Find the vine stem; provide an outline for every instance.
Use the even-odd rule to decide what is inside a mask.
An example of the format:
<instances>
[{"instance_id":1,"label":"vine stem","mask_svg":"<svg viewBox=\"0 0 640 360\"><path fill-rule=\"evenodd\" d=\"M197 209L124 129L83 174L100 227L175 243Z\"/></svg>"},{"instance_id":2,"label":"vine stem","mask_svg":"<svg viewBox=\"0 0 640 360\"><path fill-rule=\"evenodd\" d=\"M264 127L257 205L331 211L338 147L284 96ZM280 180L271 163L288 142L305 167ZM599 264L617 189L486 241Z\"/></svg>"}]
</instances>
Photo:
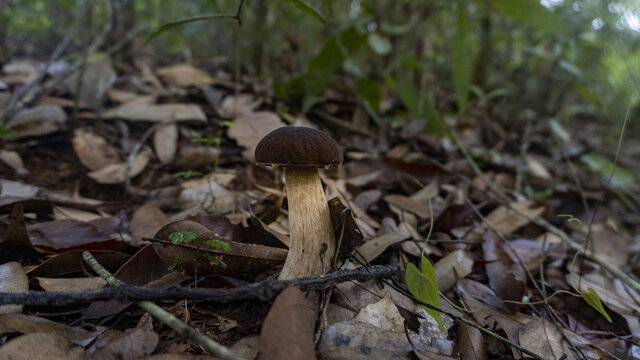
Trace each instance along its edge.
<instances>
[{"instance_id":1,"label":"vine stem","mask_svg":"<svg viewBox=\"0 0 640 360\"><path fill-rule=\"evenodd\" d=\"M206 351L219 358L225 360L241 360L243 359L233 354L229 348L198 332L198 330L186 324L151 301L138 301L138 306L150 313L154 317L180 334L188 338L197 344L203 347ZM101 277L111 286L119 286L124 284L116 278L107 270L88 252L84 250L83 255L84 261Z\"/></svg>"}]
</instances>

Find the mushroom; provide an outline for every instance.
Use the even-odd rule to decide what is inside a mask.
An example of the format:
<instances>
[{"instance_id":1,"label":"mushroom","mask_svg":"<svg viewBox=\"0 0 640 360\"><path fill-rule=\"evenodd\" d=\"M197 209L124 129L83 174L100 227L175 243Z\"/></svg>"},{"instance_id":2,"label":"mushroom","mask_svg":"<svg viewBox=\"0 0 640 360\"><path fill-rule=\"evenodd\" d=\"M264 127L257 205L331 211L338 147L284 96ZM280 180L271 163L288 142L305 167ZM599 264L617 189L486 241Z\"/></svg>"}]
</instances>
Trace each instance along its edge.
<instances>
[{"instance_id":1,"label":"mushroom","mask_svg":"<svg viewBox=\"0 0 640 360\"><path fill-rule=\"evenodd\" d=\"M335 239L329 210L318 171L319 167L341 166L343 155L338 143L322 131L304 127L286 126L277 129L266 135L258 144L255 151L256 165L271 165L285 167L285 182L289 211L290 244L289 251L279 279L291 279L321 274L329 269L335 250Z\"/></svg>"}]
</instances>

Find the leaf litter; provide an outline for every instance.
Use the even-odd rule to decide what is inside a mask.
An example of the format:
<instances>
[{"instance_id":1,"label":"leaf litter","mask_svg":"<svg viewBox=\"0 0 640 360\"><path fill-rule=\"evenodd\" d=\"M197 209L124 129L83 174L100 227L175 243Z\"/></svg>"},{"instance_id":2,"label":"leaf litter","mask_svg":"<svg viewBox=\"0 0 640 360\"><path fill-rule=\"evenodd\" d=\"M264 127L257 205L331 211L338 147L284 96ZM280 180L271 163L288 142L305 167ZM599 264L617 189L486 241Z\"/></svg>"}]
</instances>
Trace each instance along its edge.
<instances>
[{"instance_id":1,"label":"leaf litter","mask_svg":"<svg viewBox=\"0 0 640 360\"><path fill-rule=\"evenodd\" d=\"M594 185L611 166L592 154L582 160L592 172L578 173L589 191L579 190L565 164L555 164L548 152L512 153L505 147L488 159L489 148L462 126L453 128L464 141L476 141L481 174L453 150L447 139L412 134L412 122L390 126L379 136L372 136L376 125L361 108L333 103L330 96L318 98L312 111L305 115L274 98L259 79L244 77L237 92L222 71L214 74L185 63L154 69L143 64L129 74L114 71L106 58L94 57L82 102L72 101L70 93L42 97L19 112L6 124L15 134L1 149L0 248L5 254L0 269L1 292L90 290L103 288L105 282L89 271L81 256L87 249L123 283L166 290L178 284L194 287L234 287L275 276L287 253L288 209L280 170L253 166L254 147L267 132L300 120L333 135L346 151L343 167L320 171L331 204L334 234L344 242L337 263L339 269L398 263L401 270L389 280L338 283L328 299L289 288L271 304L232 304L216 308L202 302L164 301L159 304L246 358L298 351L302 356L341 359L379 358L468 359L521 356L524 349L544 358L559 358L578 349L590 359L613 355L623 358L638 353L638 289L604 271L604 262L638 275L639 238L626 208L634 198L623 195L628 182L617 181L614 193ZM109 301L80 305L69 308L2 305L0 357L34 360L43 357L113 359L126 355L132 359L206 359L201 349L125 302ZM4 65L2 79L7 89L34 81L37 68L27 62ZM533 223L543 217L580 244L588 235L594 257L573 259L575 254L553 230ZM607 211L592 223L579 198L595 199L593 191L606 191L601 205ZM553 153L565 146L582 147L584 140L577 136L556 144L550 135L544 144ZM187 243L171 243L170 234L194 230L200 239ZM391 94L381 94L386 111L395 111ZM508 202L493 193L494 187L514 196ZM83 115L71 122L67 120L77 104ZM445 312L417 304L411 294ZM19 146L29 140L39 146ZM511 344L498 341L496 335L508 339Z\"/></svg>"}]
</instances>

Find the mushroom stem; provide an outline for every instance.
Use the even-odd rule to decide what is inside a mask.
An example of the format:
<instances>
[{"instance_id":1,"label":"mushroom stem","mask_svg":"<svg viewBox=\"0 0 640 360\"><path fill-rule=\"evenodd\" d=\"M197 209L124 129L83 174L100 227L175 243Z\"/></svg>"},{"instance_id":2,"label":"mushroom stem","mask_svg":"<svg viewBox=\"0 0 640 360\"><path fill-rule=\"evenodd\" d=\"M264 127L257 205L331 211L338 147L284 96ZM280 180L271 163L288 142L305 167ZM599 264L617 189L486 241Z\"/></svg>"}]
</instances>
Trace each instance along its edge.
<instances>
[{"instance_id":1,"label":"mushroom stem","mask_svg":"<svg viewBox=\"0 0 640 360\"><path fill-rule=\"evenodd\" d=\"M290 248L284 266L279 279L291 279L321 274L330 270L331 260L335 252L335 239L328 206L318 172L317 167L287 167L285 171L286 188L289 210Z\"/></svg>"}]
</instances>

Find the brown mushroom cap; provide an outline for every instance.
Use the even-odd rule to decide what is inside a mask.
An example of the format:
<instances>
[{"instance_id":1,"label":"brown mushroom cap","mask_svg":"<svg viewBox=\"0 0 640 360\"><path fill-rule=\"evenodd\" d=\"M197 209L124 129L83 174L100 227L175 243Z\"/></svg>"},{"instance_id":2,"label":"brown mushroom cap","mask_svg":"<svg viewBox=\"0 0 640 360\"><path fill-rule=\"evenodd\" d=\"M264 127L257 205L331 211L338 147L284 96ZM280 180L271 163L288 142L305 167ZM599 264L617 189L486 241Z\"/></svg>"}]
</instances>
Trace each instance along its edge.
<instances>
[{"instance_id":1,"label":"brown mushroom cap","mask_svg":"<svg viewBox=\"0 0 640 360\"><path fill-rule=\"evenodd\" d=\"M255 151L256 165L300 166L319 167L340 166L343 161L343 154L337 142L324 132L312 128L291 126L286 126L277 129L266 135L258 144Z\"/></svg>"}]
</instances>

